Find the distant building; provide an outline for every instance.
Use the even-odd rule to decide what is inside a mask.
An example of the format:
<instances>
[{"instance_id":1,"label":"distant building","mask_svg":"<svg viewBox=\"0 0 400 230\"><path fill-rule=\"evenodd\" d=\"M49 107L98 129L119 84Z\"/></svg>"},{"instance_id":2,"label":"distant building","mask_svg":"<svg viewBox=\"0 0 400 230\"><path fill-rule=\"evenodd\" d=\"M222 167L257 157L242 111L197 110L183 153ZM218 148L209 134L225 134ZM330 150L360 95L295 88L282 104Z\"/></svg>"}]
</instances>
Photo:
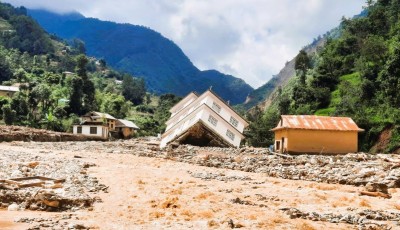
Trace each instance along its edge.
<instances>
[{"instance_id":1,"label":"distant building","mask_svg":"<svg viewBox=\"0 0 400 230\"><path fill-rule=\"evenodd\" d=\"M189 144L203 146L239 147L241 141L244 137L242 132L249 124L239 115L225 102L213 92L208 90L200 96L193 92L189 94L173 107L170 109L171 115L170 119L166 123L167 127L165 132L162 136L160 147L162 148L174 141L183 144Z\"/></svg>"},{"instance_id":2,"label":"distant building","mask_svg":"<svg viewBox=\"0 0 400 230\"><path fill-rule=\"evenodd\" d=\"M276 127L272 130L275 134L275 151L282 153L296 153L333 154L342 154L358 151L358 133L365 130L359 128L355 122L350 117L331 117L307 115L282 115L280 120Z\"/></svg>"},{"instance_id":3,"label":"distant building","mask_svg":"<svg viewBox=\"0 0 400 230\"><path fill-rule=\"evenodd\" d=\"M9 97L11 98L16 92L19 92L19 87L11 86L6 86L0 85L0 96Z\"/></svg>"},{"instance_id":4,"label":"distant building","mask_svg":"<svg viewBox=\"0 0 400 230\"><path fill-rule=\"evenodd\" d=\"M127 138L132 137L135 131L139 129L133 122L127 120L117 119L110 115L110 114L92 111L86 114L81 117L81 121L79 125L73 125L73 133L78 134L94 136L98 136L106 139L111 136L118 138Z\"/></svg>"},{"instance_id":5,"label":"distant building","mask_svg":"<svg viewBox=\"0 0 400 230\"><path fill-rule=\"evenodd\" d=\"M89 112L81 117L81 123L78 125L73 125L73 133L75 134L79 134L93 136L98 136L106 139L107 138L109 137L109 132L115 130L115 124L117 119L110 115L105 113L95 112Z\"/></svg>"},{"instance_id":6,"label":"distant building","mask_svg":"<svg viewBox=\"0 0 400 230\"><path fill-rule=\"evenodd\" d=\"M116 122L116 131L121 138L130 138L134 135L136 130L139 130L139 128L137 125L130 121L121 119L118 119Z\"/></svg>"}]
</instances>

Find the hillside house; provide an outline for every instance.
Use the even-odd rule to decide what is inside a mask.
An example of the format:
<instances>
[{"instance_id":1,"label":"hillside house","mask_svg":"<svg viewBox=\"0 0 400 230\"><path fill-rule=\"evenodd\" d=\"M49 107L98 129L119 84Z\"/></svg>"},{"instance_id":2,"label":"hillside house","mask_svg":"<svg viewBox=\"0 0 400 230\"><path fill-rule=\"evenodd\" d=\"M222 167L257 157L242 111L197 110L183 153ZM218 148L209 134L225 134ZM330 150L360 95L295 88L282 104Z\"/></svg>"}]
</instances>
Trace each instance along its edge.
<instances>
[{"instance_id":1,"label":"hillside house","mask_svg":"<svg viewBox=\"0 0 400 230\"><path fill-rule=\"evenodd\" d=\"M75 134L79 134L93 136L97 136L101 137L105 139L109 137L109 132L114 131L116 126L116 121L117 119L110 115L105 113L95 112L90 112L80 117L81 121L79 125L74 125L73 128L73 133Z\"/></svg>"},{"instance_id":2,"label":"hillside house","mask_svg":"<svg viewBox=\"0 0 400 230\"><path fill-rule=\"evenodd\" d=\"M173 107L170 109L171 115L170 119L166 123L167 127L165 132L162 136L160 147L165 147L170 143L175 141L182 144L190 144L200 146L239 147L241 141L244 137L242 132L249 124L239 115L225 102L212 91L208 90L200 96L193 92L189 94Z\"/></svg>"},{"instance_id":3,"label":"hillside house","mask_svg":"<svg viewBox=\"0 0 400 230\"><path fill-rule=\"evenodd\" d=\"M19 87L11 86L6 86L0 85L0 96L6 97L10 97L10 98L17 92L19 92Z\"/></svg>"},{"instance_id":4,"label":"hillside house","mask_svg":"<svg viewBox=\"0 0 400 230\"><path fill-rule=\"evenodd\" d=\"M350 117L332 117L308 115L282 115L281 119L275 128L271 130L275 132L275 143L274 145L275 151L282 153L303 153L326 154L343 154L358 151L358 133L365 130L359 128L355 122Z\"/></svg>"},{"instance_id":5,"label":"hillside house","mask_svg":"<svg viewBox=\"0 0 400 230\"><path fill-rule=\"evenodd\" d=\"M139 128L137 125L130 121L121 119L118 119L116 122L116 132L117 132L119 137L122 138L130 138L134 135L136 130L139 130Z\"/></svg>"}]
</instances>

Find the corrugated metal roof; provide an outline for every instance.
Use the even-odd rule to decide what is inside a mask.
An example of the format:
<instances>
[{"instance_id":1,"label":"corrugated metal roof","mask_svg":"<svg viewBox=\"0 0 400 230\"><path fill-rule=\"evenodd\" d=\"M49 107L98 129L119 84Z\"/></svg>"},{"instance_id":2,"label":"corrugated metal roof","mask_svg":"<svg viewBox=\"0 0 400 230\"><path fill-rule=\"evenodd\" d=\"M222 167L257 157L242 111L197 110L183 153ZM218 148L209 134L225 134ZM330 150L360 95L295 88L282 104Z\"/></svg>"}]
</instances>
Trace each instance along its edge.
<instances>
[{"instance_id":1,"label":"corrugated metal roof","mask_svg":"<svg viewBox=\"0 0 400 230\"><path fill-rule=\"evenodd\" d=\"M132 122L128 120L118 119L117 122L116 127L127 127L135 129L139 129L139 127Z\"/></svg>"},{"instance_id":2,"label":"corrugated metal roof","mask_svg":"<svg viewBox=\"0 0 400 230\"><path fill-rule=\"evenodd\" d=\"M325 130L348 131L356 131L360 132L365 130L359 128L355 122L351 118L347 117L331 117L325 116L303 115L282 115L281 120L278 124L272 131L283 129L298 129L321 130Z\"/></svg>"},{"instance_id":3,"label":"corrugated metal roof","mask_svg":"<svg viewBox=\"0 0 400 230\"><path fill-rule=\"evenodd\" d=\"M103 117L107 119L118 120L112 116L111 115L106 113L97 112L93 111L95 112L91 112L93 113L100 117Z\"/></svg>"}]
</instances>

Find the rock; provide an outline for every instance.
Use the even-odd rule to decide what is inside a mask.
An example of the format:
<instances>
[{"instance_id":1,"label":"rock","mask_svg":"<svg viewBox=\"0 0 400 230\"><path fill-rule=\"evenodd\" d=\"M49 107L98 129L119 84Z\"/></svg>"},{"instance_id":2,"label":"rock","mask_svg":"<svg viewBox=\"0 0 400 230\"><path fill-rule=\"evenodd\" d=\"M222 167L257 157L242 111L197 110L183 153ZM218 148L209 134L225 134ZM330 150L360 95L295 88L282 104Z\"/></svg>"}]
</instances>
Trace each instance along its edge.
<instances>
[{"instance_id":1,"label":"rock","mask_svg":"<svg viewBox=\"0 0 400 230\"><path fill-rule=\"evenodd\" d=\"M14 203L8 206L8 211L19 211L20 207L18 204Z\"/></svg>"},{"instance_id":2,"label":"rock","mask_svg":"<svg viewBox=\"0 0 400 230\"><path fill-rule=\"evenodd\" d=\"M382 183L368 182L365 187L368 192L381 192L387 194L389 194L388 189L388 185Z\"/></svg>"},{"instance_id":3,"label":"rock","mask_svg":"<svg viewBox=\"0 0 400 230\"><path fill-rule=\"evenodd\" d=\"M58 208L60 206L60 202L56 200L51 201L47 200L43 200L43 203L48 206L51 207Z\"/></svg>"}]
</instances>

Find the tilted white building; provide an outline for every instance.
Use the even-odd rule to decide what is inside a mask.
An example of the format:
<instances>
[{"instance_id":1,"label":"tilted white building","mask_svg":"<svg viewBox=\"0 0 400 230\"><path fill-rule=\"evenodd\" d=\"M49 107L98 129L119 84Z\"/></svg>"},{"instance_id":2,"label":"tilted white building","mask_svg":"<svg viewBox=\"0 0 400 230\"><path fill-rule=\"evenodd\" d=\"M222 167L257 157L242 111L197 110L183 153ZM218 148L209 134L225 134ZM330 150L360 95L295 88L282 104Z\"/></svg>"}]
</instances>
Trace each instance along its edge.
<instances>
[{"instance_id":1,"label":"tilted white building","mask_svg":"<svg viewBox=\"0 0 400 230\"><path fill-rule=\"evenodd\" d=\"M174 141L184 144L190 144L202 146L239 147L241 141L244 137L242 132L249 124L239 115L225 102L213 92L209 89L200 96L193 92L189 94L173 107L170 109L171 115L170 119L166 123L167 127L165 132L162 136L160 147L164 148L170 143Z\"/></svg>"}]
</instances>

